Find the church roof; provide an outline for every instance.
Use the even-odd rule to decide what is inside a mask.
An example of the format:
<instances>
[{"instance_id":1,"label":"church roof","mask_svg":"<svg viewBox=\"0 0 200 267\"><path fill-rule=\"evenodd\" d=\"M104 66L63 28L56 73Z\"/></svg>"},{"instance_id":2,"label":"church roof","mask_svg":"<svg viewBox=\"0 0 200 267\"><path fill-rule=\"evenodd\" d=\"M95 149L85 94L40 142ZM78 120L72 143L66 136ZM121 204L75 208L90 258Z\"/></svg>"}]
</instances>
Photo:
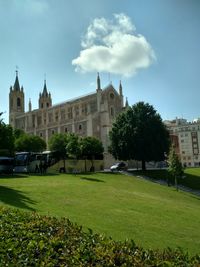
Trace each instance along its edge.
<instances>
[{"instance_id":1,"label":"church roof","mask_svg":"<svg viewBox=\"0 0 200 267\"><path fill-rule=\"evenodd\" d=\"M93 92L91 93L90 93L77 97L64 101L56 104L52 106L52 108L58 106L63 105L67 103L73 103L74 102L83 100L84 98L91 97L96 95L96 91L95 93Z\"/></svg>"}]
</instances>

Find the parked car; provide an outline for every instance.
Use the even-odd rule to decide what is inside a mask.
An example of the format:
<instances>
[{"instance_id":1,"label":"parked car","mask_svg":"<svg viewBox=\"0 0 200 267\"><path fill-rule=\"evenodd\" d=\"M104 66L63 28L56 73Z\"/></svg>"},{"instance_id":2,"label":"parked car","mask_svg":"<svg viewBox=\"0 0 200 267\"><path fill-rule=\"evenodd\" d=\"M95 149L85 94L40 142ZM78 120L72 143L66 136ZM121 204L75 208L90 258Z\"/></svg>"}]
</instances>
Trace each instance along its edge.
<instances>
[{"instance_id":1,"label":"parked car","mask_svg":"<svg viewBox=\"0 0 200 267\"><path fill-rule=\"evenodd\" d=\"M113 172L114 171L127 170L127 166L126 163L122 162L117 162L119 163L116 163L110 167L110 170Z\"/></svg>"}]
</instances>

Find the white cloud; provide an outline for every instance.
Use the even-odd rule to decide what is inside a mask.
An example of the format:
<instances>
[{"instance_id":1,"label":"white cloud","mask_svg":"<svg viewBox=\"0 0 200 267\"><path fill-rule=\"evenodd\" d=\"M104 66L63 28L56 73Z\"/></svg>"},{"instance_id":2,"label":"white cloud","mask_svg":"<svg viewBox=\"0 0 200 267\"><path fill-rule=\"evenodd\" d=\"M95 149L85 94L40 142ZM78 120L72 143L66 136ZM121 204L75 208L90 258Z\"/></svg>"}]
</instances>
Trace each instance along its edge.
<instances>
[{"instance_id":1,"label":"white cloud","mask_svg":"<svg viewBox=\"0 0 200 267\"><path fill-rule=\"evenodd\" d=\"M76 71L89 72L97 71L118 74L125 76L131 76L135 74L138 69L149 67L155 58L154 52L150 45L147 41L145 37L139 34L136 34L136 29L129 17L124 14L115 14L113 20L107 20L104 18L95 18L89 26L85 35L82 40L81 44L83 49L80 52L80 56L72 60L72 65L76 66Z\"/></svg>"}]
</instances>

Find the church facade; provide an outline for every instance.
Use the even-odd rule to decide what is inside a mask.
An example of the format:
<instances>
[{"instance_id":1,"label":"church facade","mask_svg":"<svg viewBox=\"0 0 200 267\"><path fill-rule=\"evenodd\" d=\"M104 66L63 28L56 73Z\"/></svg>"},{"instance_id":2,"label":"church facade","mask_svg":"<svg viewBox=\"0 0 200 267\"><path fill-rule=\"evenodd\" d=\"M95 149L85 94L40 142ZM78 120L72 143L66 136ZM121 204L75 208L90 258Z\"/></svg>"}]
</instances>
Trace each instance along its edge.
<instances>
[{"instance_id":1,"label":"church facade","mask_svg":"<svg viewBox=\"0 0 200 267\"><path fill-rule=\"evenodd\" d=\"M109 141L109 132L112 128L112 124L117 115L123 110L124 106L123 94L121 82L120 82L118 91L110 84L102 89L99 73L97 77L97 88L93 93L57 104L52 105L51 93L47 90L46 79L44 82L43 92L39 93L38 109L32 110L31 100L29 100L28 107L28 111L25 112L25 103L24 89L20 85L17 71L14 85L10 87L9 100L9 123L12 127L24 130L28 134L38 135L45 140L47 144L52 135L56 133L65 133L70 132L75 133L81 136L93 136L102 141L105 153L105 167L110 164L108 149Z\"/></svg>"}]
</instances>

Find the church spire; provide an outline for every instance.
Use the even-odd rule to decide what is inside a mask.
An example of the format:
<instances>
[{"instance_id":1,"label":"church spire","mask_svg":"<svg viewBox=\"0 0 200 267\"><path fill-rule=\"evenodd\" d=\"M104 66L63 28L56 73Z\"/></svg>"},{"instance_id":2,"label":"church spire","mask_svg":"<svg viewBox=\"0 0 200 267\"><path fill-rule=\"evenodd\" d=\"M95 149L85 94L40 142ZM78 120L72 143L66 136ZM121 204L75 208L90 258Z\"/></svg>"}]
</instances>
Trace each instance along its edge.
<instances>
[{"instance_id":1,"label":"church spire","mask_svg":"<svg viewBox=\"0 0 200 267\"><path fill-rule=\"evenodd\" d=\"M122 91L122 87L121 80L120 79L119 89L119 93L121 97L123 95Z\"/></svg>"},{"instance_id":2,"label":"church spire","mask_svg":"<svg viewBox=\"0 0 200 267\"><path fill-rule=\"evenodd\" d=\"M128 108L129 107L128 98L126 96L125 108Z\"/></svg>"},{"instance_id":3,"label":"church spire","mask_svg":"<svg viewBox=\"0 0 200 267\"><path fill-rule=\"evenodd\" d=\"M42 95L43 96L47 97L48 95L46 83L46 78L44 81L44 85Z\"/></svg>"},{"instance_id":4,"label":"church spire","mask_svg":"<svg viewBox=\"0 0 200 267\"><path fill-rule=\"evenodd\" d=\"M101 84L99 75L99 71L97 74L97 90L101 90Z\"/></svg>"},{"instance_id":5,"label":"church spire","mask_svg":"<svg viewBox=\"0 0 200 267\"><path fill-rule=\"evenodd\" d=\"M14 87L13 87L15 91L20 91L20 87L18 77L18 70L16 70L16 77L14 85Z\"/></svg>"},{"instance_id":6,"label":"church spire","mask_svg":"<svg viewBox=\"0 0 200 267\"><path fill-rule=\"evenodd\" d=\"M29 99L29 112L33 111L32 110L32 105L30 97Z\"/></svg>"}]
</instances>

